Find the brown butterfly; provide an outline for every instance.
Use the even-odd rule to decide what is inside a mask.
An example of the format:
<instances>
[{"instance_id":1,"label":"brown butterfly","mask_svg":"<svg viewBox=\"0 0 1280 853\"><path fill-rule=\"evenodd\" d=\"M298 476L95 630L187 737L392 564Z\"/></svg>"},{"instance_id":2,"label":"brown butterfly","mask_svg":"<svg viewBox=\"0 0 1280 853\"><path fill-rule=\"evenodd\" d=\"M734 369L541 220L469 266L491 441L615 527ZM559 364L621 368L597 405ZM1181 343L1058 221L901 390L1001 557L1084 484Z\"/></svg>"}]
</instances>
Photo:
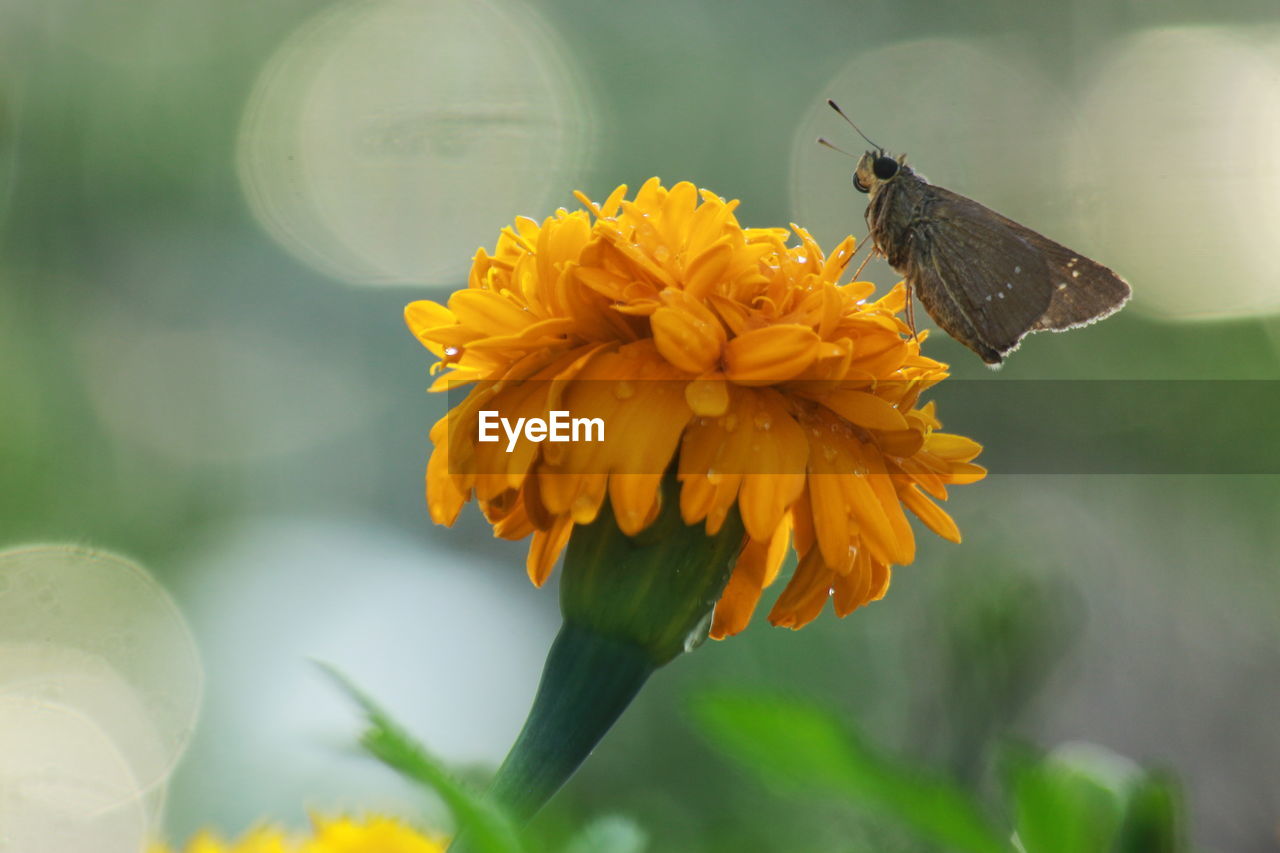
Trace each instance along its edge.
<instances>
[{"instance_id":1,"label":"brown butterfly","mask_svg":"<svg viewBox=\"0 0 1280 853\"><path fill-rule=\"evenodd\" d=\"M893 158L854 127L875 149L862 155L853 174L854 187L870 196L865 216L875 248L906 281L908 289L908 322L915 331L911 294L917 296L936 323L990 365L999 365L1027 334L1039 331L1062 331L1094 323L1120 309L1132 294L1129 285L1112 270L961 195L929 183L906 164L905 155ZM827 103L853 125L832 100Z\"/></svg>"}]
</instances>

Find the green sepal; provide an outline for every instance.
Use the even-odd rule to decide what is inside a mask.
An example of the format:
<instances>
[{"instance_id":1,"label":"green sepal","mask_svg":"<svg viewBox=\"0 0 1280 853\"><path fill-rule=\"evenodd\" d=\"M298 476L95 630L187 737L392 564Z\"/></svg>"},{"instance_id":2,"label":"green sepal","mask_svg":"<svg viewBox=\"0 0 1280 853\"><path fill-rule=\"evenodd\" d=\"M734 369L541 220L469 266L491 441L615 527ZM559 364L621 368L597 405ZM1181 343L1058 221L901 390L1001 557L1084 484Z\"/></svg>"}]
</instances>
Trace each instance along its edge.
<instances>
[{"instance_id":1,"label":"green sepal","mask_svg":"<svg viewBox=\"0 0 1280 853\"><path fill-rule=\"evenodd\" d=\"M494 780L489 794L519 820L529 819L570 778L656 669L703 641L709 632L714 605L721 595L744 542L745 531L735 507L714 537L706 534L703 524L685 525L679 507L679 483L670 472L662 481L662 503L657 519L637 536L629 537L619 529L610 506L603 506L595 522L575 528L569 541L561 581L561 606L564 623L549 653L540 684L525 725Z\"/></svg>"},{"instance_id":2,"label":"green sepal","mask_svg":"<svg viewBox=\"0 0 1280 853\"><path fill-rule=\"evenodd\" d=\"M600 634L639 645L658 667L706 640L714 607L724 589L745 540L744 527L735 505L713 537L706 534L703 523L685 525L679 507L680 483L669 473L662 484L662 507L657 519L633 538L621 533L607 504L593 523L575 528L567 549L561 584L561 608L566 624L574 624Z\"/></svg>"}]
</instances>

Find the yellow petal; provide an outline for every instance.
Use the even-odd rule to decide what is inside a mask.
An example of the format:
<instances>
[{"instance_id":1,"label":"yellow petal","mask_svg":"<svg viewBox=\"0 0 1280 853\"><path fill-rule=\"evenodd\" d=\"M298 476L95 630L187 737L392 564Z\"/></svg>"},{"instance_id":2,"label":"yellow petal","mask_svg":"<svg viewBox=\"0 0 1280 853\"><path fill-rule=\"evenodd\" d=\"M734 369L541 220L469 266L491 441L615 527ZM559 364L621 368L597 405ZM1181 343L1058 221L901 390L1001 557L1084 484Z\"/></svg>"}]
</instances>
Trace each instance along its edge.
<instances>
[{"instance_id":1,"label":"yellow petal","mask_svg":"<svg viewBox=\"0 0 1280 853\"><path fill-rule=\"evenodd\" d=\"M668 362L680 369L695 374L701 374L713 370L718 364L725 338L723 327L710 312L700 306L701 312L682 307L665 306L657 309L652 315L650 321L657 349Z\"/></svg>"},{"instance_id":2,"label":"yellow petal","mask_svg":"<svg viewBox=\"0 0 1280 853\"><path fill-rule=\"evenodd\" d=\"M723 280L735 252L726 238L715 244L691 261L686 270L685 290L692 298L700 300L713 291Z\"/></svg>"},{"instance_id":3,"label":"yellow petal","mask_svg":"<svg viewBox=\"0 0 1280 853\"><path fill-rule=\"evenodd\" d=\"M822 404L850 422L871 429L894 431L907 430L908 423L902 414L890 404L876 395L860 391L844 390L825 395L821 399Z\"/></svg>"},{"instance_id":4,"label":"yellow petal","mask_svg":"<svg viewBox=\"0 0 1280 853\"><path fill-rule=\"evenodd\" d=\"M771 384L785 381L798 375L811 365L818 355L821 340L810 327L797 324L780 324L751 331L730 340L725 347L725 373L731 381L742 384Z\"/></svg>"},{"instance_id":5,"label":"yellow petal","mask_svg":"<svg viewBox=\"0 0 1280 853\"><path fill-rule=\"evenodd\" d=\"M449 308L462 325L484 331L488 335L501 335L517 333L536 319L530 313L503 296L488 290L469 290L456 291L449 300Z\"/></svg>"},{"instance_id":6,"label":"yellow petal","mask_svg":"<svg viewBox=\"0 0 1280 853\"><path fill-rule=\"evenodd\" d=\"M947 433L934 432L929 434L926 443L926 447L929 452L942 458L962 462L968 462L981 453L982 448L980 444L966 437Z\"/></svg>"}]
</instances>

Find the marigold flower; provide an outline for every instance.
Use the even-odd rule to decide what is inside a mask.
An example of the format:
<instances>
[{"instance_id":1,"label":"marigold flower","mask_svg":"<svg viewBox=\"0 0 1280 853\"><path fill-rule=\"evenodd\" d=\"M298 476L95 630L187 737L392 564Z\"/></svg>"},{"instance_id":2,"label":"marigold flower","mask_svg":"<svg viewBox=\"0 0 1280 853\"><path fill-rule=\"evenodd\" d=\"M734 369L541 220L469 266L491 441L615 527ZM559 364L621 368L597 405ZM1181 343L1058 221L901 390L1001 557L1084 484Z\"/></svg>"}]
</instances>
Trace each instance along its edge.
<instances>
[{"instance_id":1,"label":"marigold flower","mask_svg":"<svg viewBox=\"0 0 1280 853\"><path fill-rule=\"evenodd\" d=\"M450 525L473 496L502 538L533 536L526 567L535 585L544 583L576 525L588 524L608 502L623 534L636 535L658 517L664 470L674 463L682 518L715 535L735 508L745 528L745 544L714 612L711 635L720 638L742 630L792 546L800 559L768 618L776 625L798 628L816 618L829 598L840 617L885 594L892 566L912 562L916 543L904 507L941 537L959 542L959 528L934 501L947 499L947 486L981 480L986 471L972 462L981 447L967 438L942 432L932 404L918 405L921 393L947 376L945 365L920 354L920 342L898 316L906 302L902 284L874 302L870 282L838 283L855 245L848 237L827 258L806 230L770 228L742 228L734 214L737 205L684 182L665 189L655 177L628 202L624 185L599 205L577 194L588 210L559 210L540 224L524 217L502 231L493 254L477 252L467 285L444 304L418 300L405 309L409 328L436 356L434 390L475 382L465 401L434 425L426 485L432 519ZM626 440L603 444L527 444L511 454L499 443L476 442L476 412L485 407L543 416L558 407L600 413Z\"/></svg>"},{"instance_id":2,"label":"marigold flower","mask_svg":"<svg viewBox=\"0 0 1280 853\"><path fill-rule=\"evenodd\" d=\"M195 837L182 849L183 853L445 853L445 842L441 839L426 836L394 818L374 816L359 820L347 818L326 818L312 817L313 831L305 835L288 833L276 828L264 827L251 830L234 842L224 841L214 834L206 832ZM170 847L155 846L150 853L169 853Z\"/></svg>"}]
</instances>

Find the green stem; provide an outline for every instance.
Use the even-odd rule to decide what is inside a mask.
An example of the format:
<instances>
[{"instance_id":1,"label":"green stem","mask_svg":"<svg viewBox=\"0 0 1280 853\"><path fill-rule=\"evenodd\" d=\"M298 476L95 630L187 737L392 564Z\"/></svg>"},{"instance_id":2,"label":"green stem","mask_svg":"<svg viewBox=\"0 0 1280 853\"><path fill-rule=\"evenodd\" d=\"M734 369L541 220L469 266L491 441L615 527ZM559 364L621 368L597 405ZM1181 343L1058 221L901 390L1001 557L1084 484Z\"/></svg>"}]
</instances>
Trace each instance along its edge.
<instances>
[{"instance_id":1,"label":"green stem","mask_svg":"<svg viewBox=\"0 0 1280 853\"><path fill-rule=\"evenodd\" d=\"M633 699L637 692L656 668L642 648L635 644L606 637L566 622L551 647L537 694L525 724L488 793L519 822L527 821L569 779Z\"/></svg>"},{"instance_id":2,"label":"green stem","mask_svg":"<svg viewBox=\"0 0 1280 853\"><path fill-rule=\"evenodd\" d=\"M527 821L560 789L604 736L653 672L706 638L714 606L723 591L745 538L742 521L734 509L714 536L708 536L703 524L685 525L679 509L679 483L670 472L662 483L661 510L654 522L633 538L622 533L608 504L592 523L575 528L568 545L561 580L561 609L565 622L550 651L529 717L491 786L490 796L519 822Z\"/></svg>"}]
</instances>

